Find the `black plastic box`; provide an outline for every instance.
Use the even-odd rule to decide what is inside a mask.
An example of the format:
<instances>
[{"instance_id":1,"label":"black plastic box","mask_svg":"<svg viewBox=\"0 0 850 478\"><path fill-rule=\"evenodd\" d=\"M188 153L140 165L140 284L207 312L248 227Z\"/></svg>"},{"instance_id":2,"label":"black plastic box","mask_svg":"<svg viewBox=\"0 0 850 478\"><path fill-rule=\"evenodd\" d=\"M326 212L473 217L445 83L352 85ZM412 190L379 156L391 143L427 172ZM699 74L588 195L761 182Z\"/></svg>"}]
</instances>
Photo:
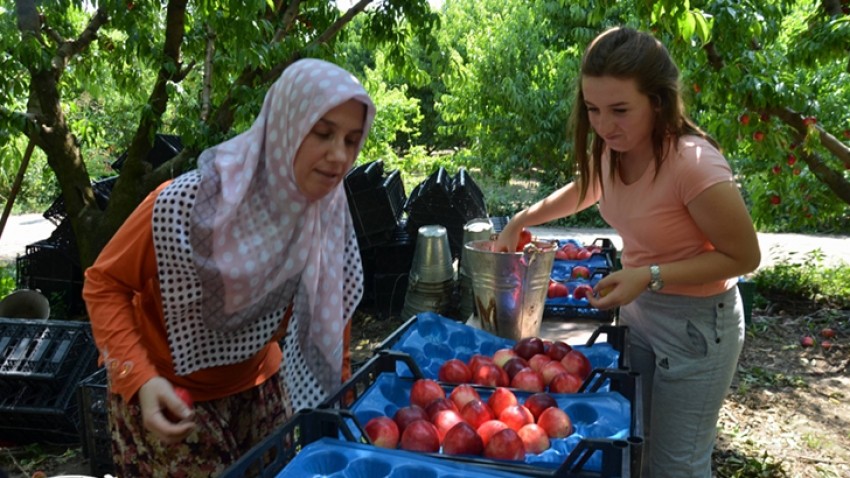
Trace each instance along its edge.
<instances>
[{"instance_id":1,"label":"black plastic box","mask_svg":"<svg viewBox=\"0 0 850 478\"><path fill-rule=\"evenodd\" d=\"M384 177L382 163L377 161L369 164L364 168L356 168L347 175L344 183L350 211L361 248L375 246L387 241L392 237L392 233L398 226L403 214L403 207L406 200L406 195L399 170L394 170Z\"/></svg>"},{"instance_id":2,"label":"black plastic box","mask_svg":"<svg viewBox=\"0 0 850 478\"><path fill-rule=\"evenodd\" d=\"M337 438L341 433L346 434L349 441L358 441L354 436L345 422L346 418L353 421L353 417L349 412L334 410L320 410L306 409L297 412L289 421L271 435L255 446L221 474L219 478L233 478L250 477L273 478L279 476L280 471L290 462L303 447L321 438L328 437ZM360 436L366 436L361 432Z\"/></svg>"},{"instance_id":3,"label":"black plastic box","mask_svg":"<svg viewBox=\"0 0 850 478\"><path fill-rule=\"evenodd\" d=\"M35 442L75 443L79 441L80 417L75 393L78 382L96 369L97 351L90 333L89 324L85 322L28 320L22 319L0 319L0 408L0 438L21 444Z\"/></svg>"},{"instance_id":4,"label":"black plastic box","mask_svg":"<svg viewBox=\"0 0 850 478\"><path fill-rule=\"evenodd\" d=\"M441 225L446 228L453 259L459 258L463 247L463 228L469 220L488 216L485 199L480 189L466 170L462 168L452 178L444 168L441 167L413 189L403 208L408 213L407 228L411 236L417 237L419 227L429 225Z\"/></svg>"},{"instance_id":5,"label":"black plastic box","mask_svg":"<svg viewBox=\"0 0 850 478\"><path fill-rule=\"evenodd\" d=\"M112 442L108 419L107 392L107 378L106 369L102 367L78 383L77 396L81 418L80 437L84 456L89 459L91 475L96 476L103 476L114 473L114 464L112 456Z\"/></svg>"},{"instance_id":6,"label":"black plastic box","mask_svg":"<svg viewBox=\"0 0 850 478\"><path fill-rule=\"evenodd\" d=\"M16 264L16 280L18 288L24 288L38 290L48 299L51 307L51 319L63 320L85 313L85 304L82 297L83 279L83 273L76 255L76 246L70 247L45 240L26 246L26 255L17 257Z\"/></svg>"}]
</instances>

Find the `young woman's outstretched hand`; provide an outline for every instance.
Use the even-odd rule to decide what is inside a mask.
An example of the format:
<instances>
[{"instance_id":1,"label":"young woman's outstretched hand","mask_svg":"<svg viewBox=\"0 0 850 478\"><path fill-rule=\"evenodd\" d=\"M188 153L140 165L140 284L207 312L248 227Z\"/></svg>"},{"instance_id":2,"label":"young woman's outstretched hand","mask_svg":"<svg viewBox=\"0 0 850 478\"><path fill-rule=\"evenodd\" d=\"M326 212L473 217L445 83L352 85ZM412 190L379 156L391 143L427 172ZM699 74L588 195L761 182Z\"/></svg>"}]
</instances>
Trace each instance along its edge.
<instances>
[{"instance_id":1,"label":"young woman's outstretched hand","mask_svg":"<svg viewBox=\"0 0 850 478\"><path fill-rule=\"evenodd\" d=\"M645 291L650 279L649 269L645 267L643 268L636 268L622 269L614 272L601 279L594 288L595 296L587 298L591 305L597 309L604 310L613 308L628 304Z\"/></svg>"},{"instance_id":2,"label":"young woman's outstretched hand","mask_svg":"<svg viewBox=\"0 0 850 478\"><path fill-rule=\"evenodd\" d=\"M516 247L519 240L519 236L523 226L519 226L510 220L498 235L497 239L494 241L492 251L495 252L511 252L516 251Z\"/></svg>"},{"instance_id":3,"label":"young woman's outstretched hand","mask_svg":"<svg viewBox=\"0 0 850 478\"><path fill-rule=\"evenodd\" d=\"M188 436L196 426L192 420L194 416L194 412L175 392L173 387L169 381L161 377L154 377L147 382L139 389L138 396L144 425L152 433L164 442L170 444L180 442Z\"/></svg>"}]
</instances>

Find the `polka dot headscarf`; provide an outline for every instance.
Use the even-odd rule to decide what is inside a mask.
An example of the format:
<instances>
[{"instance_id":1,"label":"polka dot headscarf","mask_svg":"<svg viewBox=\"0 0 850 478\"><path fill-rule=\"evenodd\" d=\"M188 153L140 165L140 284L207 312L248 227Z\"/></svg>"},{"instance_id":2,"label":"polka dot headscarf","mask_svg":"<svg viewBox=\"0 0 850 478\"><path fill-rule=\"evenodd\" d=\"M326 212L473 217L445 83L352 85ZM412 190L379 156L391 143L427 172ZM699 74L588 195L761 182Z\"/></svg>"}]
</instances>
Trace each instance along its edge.
<instances>
[{"instance_id":1,"label":"polka dot headscarf","mask_svg":"<svg viewBox=\"0 0 850 478\"><path fill-rule=\"evenodd\" d=\"M260 114L248 131L201 153L197 170L179 177L159 195L153 212L154 238L169 343L176 374L185 375L204 368L235 363L251 357L265 345L280 325L285 308L292 303L293 311L284 353L305 366L303 379L327 393L340 383L343 333L362 295L362 269L354 230L342 184L321 200L310 202L298 191L293 172L294 158L302 141L319 119L331 109L353 98L367 105L360 153L374 118L375 107L361 84L349 72L322 60L304 59L290 65L267 93Z\"/></svg>"}]
</instances>

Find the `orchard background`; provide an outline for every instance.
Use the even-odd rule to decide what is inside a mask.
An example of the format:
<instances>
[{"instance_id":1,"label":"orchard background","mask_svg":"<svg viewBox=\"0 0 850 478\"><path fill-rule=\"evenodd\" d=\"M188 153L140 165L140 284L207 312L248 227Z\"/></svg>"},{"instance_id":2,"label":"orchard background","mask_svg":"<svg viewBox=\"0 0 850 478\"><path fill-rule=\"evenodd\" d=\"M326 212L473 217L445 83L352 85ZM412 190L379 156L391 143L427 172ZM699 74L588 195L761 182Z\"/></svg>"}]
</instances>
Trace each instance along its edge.
<instances>
[{"instance_id":1,"label":"orchard background","mask_svg":"<svg viewBox=\"0 0 850 478\"><path fill-rule=\"evenodd\" d=\"M759 231L846 233L850 228L850 148L850 7L847 0L684 0L447 0L437 11L425 0L349 0L343 10L335 1L308 0L17 0L0 5L0 193L17 212L38 211L62 194L85 268L145 194L164 180L191 168L198 152L247 128L257 113L266 90L291 61L308 56L330 59L356 72L376 100L379 113L361 162L381 159L414 182L443 165L451 172L464 165L483 183L499 186L513 177L539 184L532 195L518 197L494 192L487 197L491 214L510 214L572 178L571 143L565 132L575 91L580 55L589 41L605 27L623 24L651 31L668 46L683 71L683 88L693 117L722 144L736 172ZM145 159L157 133L179 135L185 148L177 157L154 169ZM91 181L117 174L109 165L124 151L127 155L107 205L99 207ZM593 209L573 220L575 225L602 225ZM22 163L29 162L18 194L15 179Z\"/></svg>"}]
</instances>

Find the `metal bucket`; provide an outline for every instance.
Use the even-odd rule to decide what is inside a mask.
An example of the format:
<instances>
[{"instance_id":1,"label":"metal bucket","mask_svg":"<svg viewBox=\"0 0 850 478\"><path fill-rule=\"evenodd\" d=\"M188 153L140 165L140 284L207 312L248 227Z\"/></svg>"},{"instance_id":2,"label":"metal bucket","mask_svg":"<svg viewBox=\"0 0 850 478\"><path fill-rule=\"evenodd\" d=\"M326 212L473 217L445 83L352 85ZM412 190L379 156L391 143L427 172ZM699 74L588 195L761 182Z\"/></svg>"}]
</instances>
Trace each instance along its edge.
<instances>
[{"instance_id":1,"label":"metal bucket","mask_svg":"<svg viewBox=\"0 0 850 478\"><path fill-rule=\"evenodd\" d=\"M464 258L467 262L466 270L471 274L474 294L475 308L483 329L498 336L516 340L526 337L539 335L547 292L557 244L553 241L538 240L528 244L523 252L492 252L492 240L478 240L465 243Z\"/></svg>"},{"instance_id":2,"label":"metal bucket","mask_svg":"<svg viewBox=\"0 0 850 478\"><path fill-rule=\"evenodd\" d=\"M458 277L459 297L460 302L458 306L459 317L464 320L468 319L475 314L475 309L471 275L467 270L466 260L464 258L465 250L461 251ZM463 245L475 240L487 240L495 233L493 225L488 218L477 218L469 221L465 224L463 231Z\"/></svg>"}]
</instances>

